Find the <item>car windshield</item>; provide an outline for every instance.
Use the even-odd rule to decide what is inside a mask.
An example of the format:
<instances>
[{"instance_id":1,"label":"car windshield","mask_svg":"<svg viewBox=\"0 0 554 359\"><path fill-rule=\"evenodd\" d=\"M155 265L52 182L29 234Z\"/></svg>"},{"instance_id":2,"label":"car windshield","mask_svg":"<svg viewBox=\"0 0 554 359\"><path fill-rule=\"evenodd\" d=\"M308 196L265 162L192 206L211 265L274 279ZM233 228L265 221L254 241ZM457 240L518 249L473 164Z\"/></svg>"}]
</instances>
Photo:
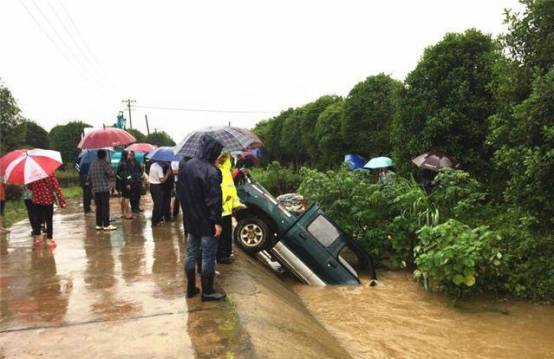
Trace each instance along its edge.
<instances>
[{"instance_id":1,"label":"car windshield","mask_svg":"<svg viewBox=\"0 0 554 359\"><path fill-rule=\"evenodd\" d=\"M328 247L339 237L340 233L336 227L322 215L317 216L311 223L307 229L323 246Z\"/></svg>"}]
</instances>

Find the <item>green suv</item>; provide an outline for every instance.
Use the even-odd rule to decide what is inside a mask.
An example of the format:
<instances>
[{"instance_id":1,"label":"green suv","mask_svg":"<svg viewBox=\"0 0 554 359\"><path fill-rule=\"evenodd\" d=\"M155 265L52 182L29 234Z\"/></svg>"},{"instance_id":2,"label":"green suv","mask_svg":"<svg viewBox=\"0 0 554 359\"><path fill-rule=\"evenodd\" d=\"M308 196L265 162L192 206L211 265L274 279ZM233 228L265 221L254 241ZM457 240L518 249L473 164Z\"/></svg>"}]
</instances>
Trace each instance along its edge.
<instances>
[{"instance_id":1,"label":"green suv","mask_svg":"<svg viewBox=\"0 0 554 359\"><path fill-rule=\"evenodd\" d=\"M291 212L282 205L262 186L247 176L243 176L237 182L237 189L240 198L247 208L239 211L236 216L238 222L234 231L234 237L238 246L248 254L255 254L266 251L269 256L277 261L302 281L308 284L321 286L330 285L360 284L359 276L352 266L341 256L342 250L347 246L358 258L358 262L370 267L372 279L376 279L371 261L366 252L347 236L333 221L326 217L322 210L316 205L312 205L303 212Z\"/></svg>"}]
</instances>

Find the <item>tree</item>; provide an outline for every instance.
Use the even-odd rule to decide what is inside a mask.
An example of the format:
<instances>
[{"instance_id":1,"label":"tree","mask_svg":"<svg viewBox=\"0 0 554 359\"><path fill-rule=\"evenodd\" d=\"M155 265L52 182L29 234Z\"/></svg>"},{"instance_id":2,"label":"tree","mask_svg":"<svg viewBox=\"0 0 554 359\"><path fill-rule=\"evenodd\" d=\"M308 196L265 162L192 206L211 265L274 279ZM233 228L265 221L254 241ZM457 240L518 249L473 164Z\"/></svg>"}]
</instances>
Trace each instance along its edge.
<instances>
[{"instance_id":1,"label":"tree","mask_svg":"<svg viewBox=\"0 0 554 359\"><path fill-rule=\"evenodd\" d=\"M323 96L315 101L303 106L303 110L301 114L300 120L301 140L304 152L311 165L315 165L319 158L319 148L314 129L315 129L318 118L323 111L329 106L342 99L337 96Z\"/></svg>"},{"instance_id":2,"label":"tree","mask_svg":"<svg viewBox=\"0 0 554 359\"><path fill-rule=\"evenodd\" d=\"M535 82L530 97L515 108L513 117L515 121L506 127L498 125L491 136L493 140L500 135L504 144L496 151L495 156L496 163L510 174L505 195L508 201L526 209L534 216L540 220L542 225L550 228L554 227L554 188L551 183L554 176L554 67L553 69L543 77L539 77Z\"/></svg>"},{"instance_id":3,"label":"tree","mask_svg":"<svg viewBox=\"0 0 554 359\"><path fill-rule=\"evenodd\" d=\"M23 145L27 147L34 148L40 148L44 149L49 148L49 141L48 132L43 128L39 125L32 121L28 120L24 120L20 125L25 133L25 137L23 141Z\"/></svg>"},{"instance_id":4,"label":"tree","mask_svg":"<svg viewBox=\"0 0 554 359\"><path fill-rule=\"evenodd\" d=\"M491 154L485 143L487 131L487 118L496 111L496 103L491 86L493 79L493 68L500 55L496 44L491 37L471 28L463 33L452 33L445 35L442 41L426 49L423 57L415 68L407 77L399 98L399 111L393 125L392 137L396 162L403 171L410 171L410 160L417 155L432 150L445 152L461 161L464 169L478 177L487 177Z\"/></svg>"},{"instance_id":5,"label":"tree","mask_svg":"<svg viewBox=\"0 0 554 359\"><path fill-rule=\"evenodd\" d=\"M526 7L522 14L507 10L505 14L504 23L508 25L509 31L501 37L501 41L509 56L516 66L512 66L512 82L517 88L520 99L526 98L531 91L533 79L546 74L554 64L554 2L547 0L519 0Z\"/></svg>"},{"instance_id":6,"label":"tree","mask_svg":"<svg viewBox=\"0 0 554 359\"><path fill-rule=\"evenodd\" d=\"M164 131L157 131L151 133L145 137L145 142L158 146L175 146L176 144L170 136Z\"/></svg>"},{"instance_id":7,"label":"tree","mask_svg":"<svg viewBox=\"0 0 554 359\"><path fill-rule=\"evenodd\" d=\"M270 119L261 122L256 125L254 131L260 138L264 144L263 151L263 163L267 164L276 161L283 161L282 155L282 149L280 146L281 133L283 125L287 117L288 117L293 113L294 109L290 108L285 111L283 111L278 115Z\"/></svg>"},{"instance_id":8,"label":"tree","mask_svg":"<svg viewBox=\"0 0 554 359\"><path fill-rule=\"evenodd\" d=\"M61 152L62 159L64 163L64 167L72 165L80 152L77 146L81 139L84 128L91 127L90 125L79 121L73 121L63 125L58 125L52 128L49 133L49 140L51 148Z\"/></svg>"},{"instance_id":9,"label":"tree","mask_svg":"<svg viewBox=\"0 0 554 359\"><path fill-rule=\"evenodd\" d=\"M141 142L141 143L146 141L146 135L145 135L140 131L136 129L126 129L126 131L134 137L135 137L136 141L137 142Z\"/></svg>"},{"instance_id":10,"label":"tree","mask_svg":"<svg viewBox=\"0 0 554 359\"><path fill-rule=\"evenodd\" d=\"M21 147L25 138L25 129L22 125L23 119L20 114L20 110L15 99L13 97L9 89L0 83L0 153L2 154Z\"/></svg>"},{"instance_id":11,"label":"tree","mask_svg":"<svg viewBox=\"0 0 554 359\"><path fill-rule=\"evenodd\" d=\"M279 145L282 159L285 165L291 163L295 166L298 166L304 162L306 158L305 150L303 146L301 124L303 108L298 108L293 111L284 121L281 129Z\"/></svg>"},{"instance_id":12,"label":"tree","mask_svg":"<svg viewBox=\"0 0 554 359\"><path fill-rule=\"evenodd\" d=\"M315 136L318 146L320 156L317 162L318 167L326 169L337 168L343 161L343 157L346 152L346 145L341 132L341 121L344 115L344 103L342 99L330 105L319 115L315 128Z\"/></svg>"}]
</instances>

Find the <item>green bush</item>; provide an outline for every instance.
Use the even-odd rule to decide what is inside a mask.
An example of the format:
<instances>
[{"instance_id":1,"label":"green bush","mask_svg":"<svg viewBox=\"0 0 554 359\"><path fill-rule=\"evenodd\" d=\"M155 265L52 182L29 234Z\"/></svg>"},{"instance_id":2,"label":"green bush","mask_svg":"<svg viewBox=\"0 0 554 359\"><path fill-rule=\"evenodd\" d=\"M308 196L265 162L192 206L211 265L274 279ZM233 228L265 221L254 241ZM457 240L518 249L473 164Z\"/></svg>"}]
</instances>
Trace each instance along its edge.
<instances>
[{"instance_id":1,"label":"green bush","mask_svg":"<svg viewBox=\"0 0 554 359\"><path fill-rule=\"evenodd\" d=\"M280 194L296 192L301 182L301 177L299 173L290 168L281 166L278 162L273 162L264 168L253 168L249 170L253 178L263 186L271 193L276 196L280 195Z\"/></svg>"},{"instance_id":2,"label":"green bush","mask_svg":"<svg viewBox=\"0 0 554 359\"><path fill-rule=\"evenodd\" d=\"M499 235L485 226L472 228L455 219L450 219L444 223L435 226L425 225L418 232L420 243L414 250L416 254L416 264L418 269L414 271L415 278L421 279L425 288L438 288L449 294L457 296L477 291L482 288L480 277L487 278L497 274L502 263L502 253L498 251L496 242L500 241Z\"/></svg>"}]
</instances>

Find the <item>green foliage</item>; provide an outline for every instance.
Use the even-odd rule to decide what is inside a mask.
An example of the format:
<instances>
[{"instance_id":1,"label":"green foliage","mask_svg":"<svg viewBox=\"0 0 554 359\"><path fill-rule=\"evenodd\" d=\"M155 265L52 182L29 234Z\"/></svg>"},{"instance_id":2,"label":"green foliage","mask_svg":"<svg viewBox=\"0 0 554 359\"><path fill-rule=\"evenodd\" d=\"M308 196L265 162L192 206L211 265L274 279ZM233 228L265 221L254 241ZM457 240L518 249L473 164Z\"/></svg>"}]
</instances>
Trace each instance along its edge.
<instances>
[{"instance_id":1,"label":"green foliage","mask_svg":"<svg viewBox=\"0 0 554 359\"><path fill-rule=\"evenodd\" d=\"M290 168L281 166L278 162L273 162L263 169L254 168L250 170L252 176L270 192L276 196L283 194L296 192L300 184L301 180L299 173L294 171Z\"/></svg>"},{"instance_id":2,"label":"green foliage","mask_svg":"<svg viewBox=\"0 0 554 359\"><path fill-rule=\"evenodd\" d=\"M91 126L80 121L73 121L63 125L58 125L52 128L49 133L49 139L50 147L55 150L60 151L65 168L71 168L77 158L80 151L77 146L81 139L84 128L91 127Z\"/></svg>"},{"instance_id":3,"label":"green foliage","mask_svg":"<svg viewBox=\"0 0 554 359\"><path fill-rule=\"evenodd\" d=\"M176 144L170 136L164 131L156 131L147 135L144 141L153 145L160 146L175 146Z\"/></svg>"},{"instance_id":4,"label":"green foliage","mask_svg":"<svg viewBox=\"0 0 554 359\"><path fill-rule=\"evenodd\" d=\"M498 45L489 37L476 30L468 30L461 34L454 33L448 34L438 43L426 49L423 57L413 71L407 76L400 98L399 113L394 123L392 138L396 162L404 173L413 169L410 161L413 157L431 150L442 151L461 160L465 169L481 178L488 169L488 161L484 160L490 157L485 141L488 117L493 114L496 108L495 98L489 86L493 80L493 67L499 57Z\"/></svg>"},{"instance_id":5,"label":"green foliage","mask_svg":"<svg viewBox=\"0 0 554 359\"><path fill-rule=\"evenodd\" d=\"M497 165L509 174L508 185L504 195L508 201L528 210L530 214L539 218L543 227L554 227L554 188L551 183L554 176L554 68L548 73L535 81L531 95L523 102L514 109L513 116L506 118L496 117L490 137L491 142L496 144L497 150L494 157Z\"/></svg>"},{"instance_id":6,"label":"green foliage","mask_svg":"<svg viewBox=\"0 0 554 359\"><path fill-rule=\"evenodd\" d=\"M398 93L402 86L400 82L382 73L375 76L370 76L356 85L349 93L344 102L344 110L341 128L343 137L349 152L356 153L369 157L374 157L391 154L390 137L391 125L397 109L397 101Z\"/></svg>"},{"instance_id":7,"label":"green foliage","mask_svg":"<svg viewBox=\"0 0 554 359\"><path fill-rule=\"evenodd\" d=\"M450 219L444 223L434 226L424 225L418 232L420 244L415 247L417 269L414 273L416 278L421 279L425 288L438 288L450 294L458 296L483 289L481 278L488 278L493 277L499 273L499 269L502 264L502 253L496 249L496 243L501 238L494 232L485 227L472 228L454 219Z\"/></svg>"},{"instance_id":8,"label":"green foliage","mask_svg":"<svg viewBox=\"0 0 554 359\"><path fill-rule=\"evenodd\" d=\"M20 126L22 126L25 133L25 138L23 142L24 143L23 147L34 148L40 148L45 149L49 148L49 141L48 132L43 128L34 122L29 120L24 120Z\"/></svg>"},{"instance_id":9,"label":"green foliage","mask_svg":"<svg viewBox=\"0 0 554 359\"><path fill-rule=\"evenodd\" d=\"M319 116L315 128L315 138L318 145L318 150L317 163L318 167L326 169L335 168L343 161L343 156L346 151L346 146L341 131L341 123L343 116L343 101L338 101L328 106Z\"/></svg>"},{"instance_id":10,"label":"green foliage","mask_svg":"<svg viewBox=\"0 0 554 359\"><path fill-rule=\"evenodd\" d=\"M142 143L146 141L146 135L137 129L125 129L126 131L134 137L135 137L136 141Z\"/></svg>"},{"instance_id":11,"label":"green foliage","mask_svg":"<svg viewBox=\"0 0 554 359\"><path fill-rule=\"evenodd\" d=\"M279 148L285 164L293 164L294 166L298 166L306 161L307 155L302 142L302 132L301 127L302 113L302 109L300 108L294 110L283 122L280 135Z\"/></svg>"},{"instance_id":12,"label":"green foliage","mask_svg":"<svg viewBox=\"0 0 554 359\"><path fill-rule=\"evenodd\" d=\"M24 120L21 116L19 108L16 101L7 87L0 83L0 155L21 147L25 138L25 128L22 124Z\"/></svg>"},{"instance_id":13,"label":"green foliage","mask_svg":"<svg viewBox=\"0 0 554 359\"><path fill-rule=\"evenodd\" d=\"M306 153L307 160L311 165L315 165L319 160L320 155L319 150L317 134L314 130L318 121L320 114L326 110L325 109L341 100L341 98L336 96L322 96L314 102L309 103L302 108L300 120L300 132L297 136L300 140L302 147L301 151Z\"/></svg>"}]
</instances>

